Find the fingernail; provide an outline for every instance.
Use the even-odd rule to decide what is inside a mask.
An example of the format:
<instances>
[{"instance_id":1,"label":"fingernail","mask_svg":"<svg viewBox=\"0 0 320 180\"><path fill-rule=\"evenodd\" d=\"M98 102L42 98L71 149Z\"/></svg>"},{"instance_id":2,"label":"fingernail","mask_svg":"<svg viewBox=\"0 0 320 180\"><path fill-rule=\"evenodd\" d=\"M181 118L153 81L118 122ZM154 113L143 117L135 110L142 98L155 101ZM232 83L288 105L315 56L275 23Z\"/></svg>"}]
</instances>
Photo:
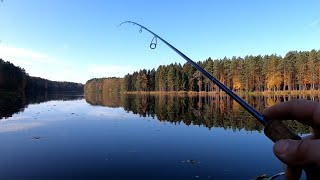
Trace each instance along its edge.
<instances>
[{"instance_id":1,"label":"fingernail","mask_svg":"<svg viewBox=\"0 0 320 180\"><path fill-rule=\"evenodd\" d=\"M281 156L285 155L288 149L289 145L289 144L288 140L281 140L277 142L276 142L274 146L274 151L276 155Z\"/></svg>"}]
</instances>

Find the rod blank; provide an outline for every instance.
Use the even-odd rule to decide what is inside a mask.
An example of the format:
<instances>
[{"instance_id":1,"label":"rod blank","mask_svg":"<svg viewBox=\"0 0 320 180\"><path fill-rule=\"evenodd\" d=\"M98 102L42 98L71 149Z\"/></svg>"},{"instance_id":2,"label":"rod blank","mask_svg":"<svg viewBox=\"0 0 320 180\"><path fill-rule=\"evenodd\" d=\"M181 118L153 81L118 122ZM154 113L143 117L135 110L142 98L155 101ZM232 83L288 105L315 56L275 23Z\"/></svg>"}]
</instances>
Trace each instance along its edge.
<instances>
[{"instance_id":1,"label":"rod blank","mask_svg":"<svg viewBox=\"0 0 320 180\"><path fill-rule=\"evenodd\" d=\"M223 84L200 66L196 63L169 43L153 32L147 28L135 22L131 21L126 21L122 23L119 26L126 23L130 23L144 29L159 39L173 50L188 62L205 76L209 79L233 99L238 103L254 117L262 124L264 125L266 124L266 120L264 116L256 110L241 98L226 86ZM154 45L152 49L155 49L156 45L155 43Z\"/></svg>"}]
</instances>

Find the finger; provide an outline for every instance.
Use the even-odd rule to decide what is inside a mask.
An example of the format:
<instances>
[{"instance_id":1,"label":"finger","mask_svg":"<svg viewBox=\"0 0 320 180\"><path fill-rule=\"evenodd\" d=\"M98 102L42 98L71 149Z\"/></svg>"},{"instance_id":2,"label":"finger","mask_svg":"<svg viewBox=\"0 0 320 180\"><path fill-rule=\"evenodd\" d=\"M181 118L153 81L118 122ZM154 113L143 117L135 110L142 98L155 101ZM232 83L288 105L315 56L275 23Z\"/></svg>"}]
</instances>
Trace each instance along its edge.
<instances>
[{"instance_id":1,"label":"finger","mask_svg":"<svg viewBox=\"0 0 320 180\"><path fill-rule=\"evenodd\" d=\"M319 127L320 121L320 103L318 102L306 100L293 100L289 101L277 104L268 108L263 111L263 115L268 119L277 120L297 120L302 123L313 127Z\"/></svg>"},{"instance_id":2,"label":"finger","mask_svg":"<svg viewBox=\"0 0 320 180\"><path fill-rule=\"evenodd\" d=\"M307 167L318 166L319 168L320 162L320 140L312 140L308 139L304 140L292 140L286 139L288 140L281 140L276 142L273 148L274 154L284 163L291 167Z\"/></svg>"},{"instance_id":3,"label":"finger","mask_svg":"<svg viewBox=\"0 0 320 180\"><path fill-rule=\"evenodd\" d=\"M288 180L299 180L301 176L302 172L301 168L293 167L285 165L284 164L285 179Z\"/></svg>"},{"instance_id":4,"label":"finger","mask_svg":"<svg viewBox=\"0 0 320 180\"><path fill-rule=\"evenodd\" d=\"M318 126L317 124L318 128L314 128L312 129L314 136L314 138L319 139L320 137L320 131L319 124ZM319 118L320 118L320 117L319 116ZM314 124L314 126L315 126L315 125Z\"/></svg>"}]
</instances>

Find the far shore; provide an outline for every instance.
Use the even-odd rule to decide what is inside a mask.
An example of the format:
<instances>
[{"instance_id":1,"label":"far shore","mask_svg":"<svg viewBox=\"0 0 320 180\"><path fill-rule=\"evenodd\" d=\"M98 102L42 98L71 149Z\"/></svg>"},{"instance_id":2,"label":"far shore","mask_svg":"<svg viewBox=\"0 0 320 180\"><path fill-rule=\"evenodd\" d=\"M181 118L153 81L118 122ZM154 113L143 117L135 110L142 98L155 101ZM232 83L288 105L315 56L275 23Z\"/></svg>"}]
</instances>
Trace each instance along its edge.
<instances>
[{"instance_id":1,"label":"far shore","mask_svg":"<svg viewBox=\"0 0 320 180\"><path fill-rule=\"evenodd\" d=\"M192 96L196 95L198 96L217 95L226 95L226 93L222 91L207 92L203 91L199 92L193 91L131 91L129 92L121 92L124 94L141 94L162 95L160 94L167 95L185 95ZM291 91L276 91L250 92L240 91L235 93L242 96L245 95L251 95L255 96L264 95L264 96L271 95L320 95L320 90L295 90Z\"/></svg>"}]
</instances>

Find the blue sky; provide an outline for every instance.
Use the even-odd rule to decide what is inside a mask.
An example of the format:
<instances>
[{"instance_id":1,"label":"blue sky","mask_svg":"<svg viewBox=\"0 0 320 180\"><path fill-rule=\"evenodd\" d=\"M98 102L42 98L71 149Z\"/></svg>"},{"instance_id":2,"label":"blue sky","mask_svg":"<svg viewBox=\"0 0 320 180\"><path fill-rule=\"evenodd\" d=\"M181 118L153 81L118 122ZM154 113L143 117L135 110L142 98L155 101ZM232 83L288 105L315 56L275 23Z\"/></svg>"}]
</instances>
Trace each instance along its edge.
<instances>
[{"instance_id":1,"label":"blue sky","mask_svg":"<svg viewBox=\"0 0 320 180\"><path fill-rule=\"evenodd\" d=\"M283 55L290 50L303 50L320 49L320 1L316 0L299 1L295 0L262 0L258 1L246 0L215 0L180 1L166 0L157 1L137 0L93 0L89 1L77 0L4 0L0 5L0 57L26 69L29 74L53 80L80 82L84 83L89 79L95 77L108 77L113 76L122 77L126 74L144 68L149 69L156 68L160 65L177 62L185 63L185 61L162 43L158 42L157 49L152 50L148 47L153 36L145 32L139 33L139 28L128 24L120 27L116 27L122 22L128 20L135 21L144 25L165 39L195 61L204 60L209 57L218 58L237 56L275 54Z\"/></svg>"}]
</instances>

